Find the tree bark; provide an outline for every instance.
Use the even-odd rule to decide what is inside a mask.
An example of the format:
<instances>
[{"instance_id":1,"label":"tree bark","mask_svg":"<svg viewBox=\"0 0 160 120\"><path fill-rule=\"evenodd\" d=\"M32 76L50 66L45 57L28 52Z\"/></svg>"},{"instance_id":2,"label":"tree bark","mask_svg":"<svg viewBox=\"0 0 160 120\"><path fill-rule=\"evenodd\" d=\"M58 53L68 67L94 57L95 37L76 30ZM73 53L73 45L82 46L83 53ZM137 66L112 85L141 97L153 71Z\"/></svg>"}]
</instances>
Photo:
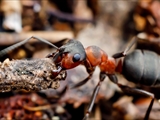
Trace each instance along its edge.
<instances>
[{"instance_id":1,"label":"tree bark","mask_svg":"<svg viewBox=\"0 0 160 120\"><path fill-rule=\"evenodd\" d=\"M65 80L66 76L66 71L62 71L57 77L53 76L52 71L57 69L53 61L49 58L42 58L44 59L26 60L12 60L6 59L2 64L0 61L0 92L5 92L19 90L35 91L39 91L39 90L51 88L56 89L60 86L60 80Z\"/></svg>"}]
</instances>

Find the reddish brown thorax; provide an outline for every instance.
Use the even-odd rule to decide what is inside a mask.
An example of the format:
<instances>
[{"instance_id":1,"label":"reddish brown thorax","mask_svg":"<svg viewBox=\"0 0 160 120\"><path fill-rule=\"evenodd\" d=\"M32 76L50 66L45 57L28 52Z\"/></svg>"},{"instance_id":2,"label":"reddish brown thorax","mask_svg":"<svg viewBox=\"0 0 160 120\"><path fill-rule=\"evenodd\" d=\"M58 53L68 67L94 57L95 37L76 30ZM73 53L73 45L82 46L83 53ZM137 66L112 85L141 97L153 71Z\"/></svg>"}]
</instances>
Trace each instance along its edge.
<instances>
[{"instance_id":1,"label":"reddish brown thorax","mask_svg":"<svg viewBox=\"0 0 160 120\"><path fill-rule=\"evenodd\" d=\"M102 73L103 72L104 72L108 74L112 74L115 73L116 63L115 59L110 57L108 57L108 55L102 50L98 47L96 46L90 46L85 49L87 57L87 59L90 63L92 67L94 67L99 66Z\"/></svg>"},{"instance_id":2,"label":"reddish brown thorax","mask_svg":"<svg viewBox=\"0 0 160 120\"><path fill-rule=\"evenodd\" d=\"M108 74L114 74L115 72L116 66L116 62L114 58L110 57L108 57L108 60L104 61L99 65L101 72L104 72Z\"/></svg>"}]
</instances>

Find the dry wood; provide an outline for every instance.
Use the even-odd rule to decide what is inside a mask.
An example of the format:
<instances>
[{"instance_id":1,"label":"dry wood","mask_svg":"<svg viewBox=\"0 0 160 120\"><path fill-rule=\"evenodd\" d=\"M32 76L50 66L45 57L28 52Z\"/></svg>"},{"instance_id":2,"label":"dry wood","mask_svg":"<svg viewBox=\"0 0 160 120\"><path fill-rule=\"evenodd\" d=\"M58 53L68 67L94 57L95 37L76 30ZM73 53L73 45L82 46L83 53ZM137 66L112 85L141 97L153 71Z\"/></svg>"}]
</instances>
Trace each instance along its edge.
<instances>
[{"instance_id":1,"label":"dry wood","mask_svg":"<svg viewBox=\"0 0 160 120\"><path fill-rule=\"evenodd\" d=\"M14 44L21 41L26 39L32 36L37 36L47 40L51 42L51 43L55 43L62 39L67 38L73 38L73 32L69 31L64 32L60 31L46 31L48 32L40 31L31 31L33 32L19 33L0 33L0 45L9 45ZM36 41L34 40L30 40L32 41L28 41L31 42Z\"/></svg>"},{"instance_id":2,"label":"dry wood","mask_svg":"<svg viewBox=\"0 0 160 120\"><path fill-rule=\"evenodd\" d=\"M66 71L62 71L58 76L54 78L53 73L52 75L52 70L56 70L55 64L53 62L50 58L42 58L44 59L26 60L15 60L9 61L11 60L7 59L2 63L0 63L0 92L5 92L17 90L21 90L23 89L29 91L39 91L39 90L51 88L56 89L60 86L60 80L65 80L66 76Z\"/></svg>"}]
</instances>

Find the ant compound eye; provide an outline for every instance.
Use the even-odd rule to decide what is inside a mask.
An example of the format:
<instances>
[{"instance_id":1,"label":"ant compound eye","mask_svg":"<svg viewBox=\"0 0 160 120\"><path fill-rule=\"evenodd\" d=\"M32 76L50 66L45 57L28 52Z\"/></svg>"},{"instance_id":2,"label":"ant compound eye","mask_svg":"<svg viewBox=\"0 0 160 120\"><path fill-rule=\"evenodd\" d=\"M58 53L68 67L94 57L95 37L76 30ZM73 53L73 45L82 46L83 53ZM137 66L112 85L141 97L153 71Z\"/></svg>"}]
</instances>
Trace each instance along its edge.
<instances>
[{"instance_id":1,"label":"ant compound eye","mask_svg":"<svg viewBox=\"0 0 160 120\"><path fill-rule=\"evenodd\" d=\"M78 62L79 61L81 57L80 54L76 54L78 53L74 54L73 59L72 58L73 62Z\"/></svg>"}]
</instances>

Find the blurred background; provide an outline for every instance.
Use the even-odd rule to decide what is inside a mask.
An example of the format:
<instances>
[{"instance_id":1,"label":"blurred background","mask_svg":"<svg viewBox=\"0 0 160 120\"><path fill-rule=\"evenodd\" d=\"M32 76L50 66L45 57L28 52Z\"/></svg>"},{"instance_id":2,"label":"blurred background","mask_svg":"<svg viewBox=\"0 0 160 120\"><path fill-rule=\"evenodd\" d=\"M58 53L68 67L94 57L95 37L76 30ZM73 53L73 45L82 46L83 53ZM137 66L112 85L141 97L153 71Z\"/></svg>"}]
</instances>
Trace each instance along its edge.
<instances>
[{"instance_id":1,"label":"blurred background","mask_svg":"<svg viewBox=\"0 0 160 120\"><path fill-rule=\"evenodd\" d=\"M60 47L63 43L62 39L67 38L73 38L81 42L86 47L90 45L94 45L98 46L106 52L110 56L118 52L123 51L133 36L139 36L138 42L136 44L136 48L150 50L160 54L159 44L160 44L160 0L134 0L130 1L122 0L62 0L0 0L0 48L1 50L9 46L32 36L37 36L45 39ZM99 80L99 68L97 68L92 78L84 85L75 89L69 89L65 94L61 94L66 86L70 86L82 80L88 75L83 65L67 71L68 74L66 80L60 83L60 87L56 90L51 89L38 92L15 92L1 93L0 102L0 118L9 120L12 119L21 119L26 120L31 119L66 120L82 120L85 113L93 91ZM119 120L138 119L142 119L144 116L150 101L150 98L142 98L139 96L128 96L121 92L120 89L107 78L106 78L102 85L92 112L90 116L89 120ZM12 51L0 58L2 63L6 58L15 59L27 59L44 58L55 49L39 41L32 40L24 45ZM160 107L158 102L156 99L149 119L160 119ZM153 92L153 91L148 88L137 85L127 81L122 75L117 73L118 78L120 83L133 87L137 87L142 89L146 89ZM154 94L159 98L158 93Z\"/></svg>"}]
</instances>

